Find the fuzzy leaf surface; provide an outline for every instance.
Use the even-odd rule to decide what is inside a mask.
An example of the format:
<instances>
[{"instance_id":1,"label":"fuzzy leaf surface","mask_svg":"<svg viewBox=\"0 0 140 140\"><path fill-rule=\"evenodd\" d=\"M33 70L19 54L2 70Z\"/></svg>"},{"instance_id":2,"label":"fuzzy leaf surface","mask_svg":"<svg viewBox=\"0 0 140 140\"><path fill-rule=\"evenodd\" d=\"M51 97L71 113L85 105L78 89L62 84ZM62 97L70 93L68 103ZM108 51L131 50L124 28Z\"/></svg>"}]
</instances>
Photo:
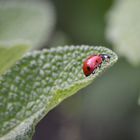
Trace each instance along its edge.
<instances>
[{"instance_id":1,"label":"fuzzy leaf surface","mask_svg":"<svg viewBox=\"0 0 140 140\"><path fill-rule=\"evenodd\" d=\"M91 83L96 77L109 67L114 64L117 60L117 55L109 49L103 47L99 47L87 46L84 45L80 46L69 46L53 48L45 50L40 51L36 51L32 53L29 53L25 56L15 65L3 75L0 78L0 131L0 140L26 140L31 139L32 135L34 131L34 127L47 113L49 111L65 99L70 96L76 93L80 89L85 87ZM110 54L111 58L109 63L103 61L101 68L96 70L95 74L85 78L82 68L83 62L89 55L94 54L101 54L99 53Z\"/></svg>"},{"instance_id":2,"label":"fuzzy leaf surface","mask_svg":"<svg viewBox=\"0 0 140 140\"><path fill-rule=\"evenodd\" d=\"M2 45L1 43L0 48L0 75L2 74L9 68L14 64L15 64L18 59L22 57L22 55L30 49L30 46L26 44L22 44L6 45L7 44L3 45L5 44Z\"/></svg>"}]
</instances>

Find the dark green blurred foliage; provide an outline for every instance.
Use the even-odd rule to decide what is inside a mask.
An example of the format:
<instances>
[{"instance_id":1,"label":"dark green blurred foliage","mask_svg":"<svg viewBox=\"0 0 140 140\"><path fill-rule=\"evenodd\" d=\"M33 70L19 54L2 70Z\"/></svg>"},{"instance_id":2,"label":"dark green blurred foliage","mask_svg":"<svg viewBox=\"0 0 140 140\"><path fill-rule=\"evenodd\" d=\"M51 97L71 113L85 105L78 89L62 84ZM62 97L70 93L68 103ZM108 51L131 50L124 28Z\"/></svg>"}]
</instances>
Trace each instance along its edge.
<instances>
[{"instance_id":1,"label":"dark green blurred foliage","mask_svg":"<svg viewBox=\"0 0 140 140\"><path fill-rule=\"evenodd\" d=\"M107 71L92 84L88 87L82 90L76 95L68 99L48 114L48 116L42 120L36 129L36 133L34 136L33 140L75 140L140 140L140 134L139 132L140 128L140 110L138 104L138 98L140 91L139 85L140 81L140 67L133 67L129 64L123 58L119 58L117 64ZM57 30L61 30L71 39L73 44L81 43L98 45L107 45L108 43L105 38L105 31L106 27L105 22L105 17L107 12L112 5L113 1L111 0L53 0L56 10L57 18Z\"/></svg>"},{"instance_id":2,"label":"dark green blurred foliage","mask_svg":"<svg viewBox=\"0 0 140 140\"><path fill-rule=\"evenodd\" d=\"M73 43L78 43L93 44L94 42L94 45L106 45L105 37L104 33L105 29L105 16L107 11L110 7L112 3L112 0L68 0L53 0L56 7L57 14L58 18L58 28L62 29L64 31L73 39Z\"/></svg>"}]
</instances>

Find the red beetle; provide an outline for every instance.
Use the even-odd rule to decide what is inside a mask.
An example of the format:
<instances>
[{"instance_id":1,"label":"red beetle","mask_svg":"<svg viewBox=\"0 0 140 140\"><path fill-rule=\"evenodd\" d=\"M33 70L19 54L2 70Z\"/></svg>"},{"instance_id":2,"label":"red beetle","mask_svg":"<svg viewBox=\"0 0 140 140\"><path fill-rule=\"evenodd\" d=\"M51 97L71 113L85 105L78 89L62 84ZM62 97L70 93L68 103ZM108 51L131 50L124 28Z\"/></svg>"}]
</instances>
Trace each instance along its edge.
<instances>
[{"instance_id":1,"label":"red beetle","mask_svg":"<svg viewBox=\"0 0 140 140\"><path fill-rule=\"evenodd\" d=\"M92 55L87 58L83 63L83 71L85 75L85 76L89 76L90 74L94 74L96 69L99 67L99 69L103 61L105 61L109 62L110 58L111 57L107 54L100 54L98 55Z\"/></svg>"}]
</instances>

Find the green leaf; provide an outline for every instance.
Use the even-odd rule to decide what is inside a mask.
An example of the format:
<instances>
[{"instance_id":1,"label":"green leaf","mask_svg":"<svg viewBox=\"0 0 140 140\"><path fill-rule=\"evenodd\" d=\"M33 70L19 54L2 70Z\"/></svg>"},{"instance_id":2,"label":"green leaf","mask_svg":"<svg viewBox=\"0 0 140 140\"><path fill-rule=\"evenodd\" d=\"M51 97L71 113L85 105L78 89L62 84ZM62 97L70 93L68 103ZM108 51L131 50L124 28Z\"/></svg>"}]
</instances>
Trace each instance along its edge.
<instances>
[{"instance_id":1,"label":"green leaf","mask_svg":"<svg viewBox=\"0 0 140 140\"><path fill-rule=\"evenodd\" d=\"M39 47L45 40L45 42L47 41L54 26L55 19L53 6L48 2L34 1L21 1L10 0L6 1L0 1L0 43L11 42L16 42L14 41L22 42L26 41L30 42L31 46Z\"/></svg>"},{"instance_id":2,"label":"green leaf","mask_svg":"<svg viewBox=\"0 0 140 140\"><path fill-rule=\"evenodd\" d=\"M140 1L138 0L116 0L116 2L110 12L108 16L108 23L107 34L108 38L112 43L117 51L123 56L125 56L131 64L136 65L140 65L140 54L139 56L140 48L140 43L139 39L140 33L140 10L139 5L140 7Z\"/></svg>"},{"instance_id":3,"label":"green leaf","mask_svg":"<svg viewBox=\"0 0 140 140\"><path fill-rule=\"evenodd\" d=\"M1 44L0 47L0 75L2 74L9 68L14 64L15 64L16 61L20 58L21 58L22 55L29 50L30 46L29 48L29 45L25 44L17 43L19 44L11 44L13 45L6 44L8 45L4 44Z\"/></svg>"},{"instance_id":4,"label":"green leaf","mask_svg":"<svg viewBox=\"0 0 140 140\"><path fill-rule=\"evenodd\" d=\"M1 121L0 130L0 140L15 140L19 139L24 140L28 140L32 135L35 126L40 119L46 115L48 111L49 111L61 102L66 98L72 95L82 88L86 87L88 85L100 74L106 69L112 65L117 61L117 55L113 52L107 48L101 47L86 46L82 45L83 46L69 46L53 48L46 50L41 51L37 51L28 54L22 59L6 73L0 78L0 123ZM89 55L94 54L99 54L101 53L105 53L111 56L110 62L103 62L101 68L96 70L95 74L88 77L85 77L82 70L82 66L83 62Z\"/></svg>"}]
</instances>

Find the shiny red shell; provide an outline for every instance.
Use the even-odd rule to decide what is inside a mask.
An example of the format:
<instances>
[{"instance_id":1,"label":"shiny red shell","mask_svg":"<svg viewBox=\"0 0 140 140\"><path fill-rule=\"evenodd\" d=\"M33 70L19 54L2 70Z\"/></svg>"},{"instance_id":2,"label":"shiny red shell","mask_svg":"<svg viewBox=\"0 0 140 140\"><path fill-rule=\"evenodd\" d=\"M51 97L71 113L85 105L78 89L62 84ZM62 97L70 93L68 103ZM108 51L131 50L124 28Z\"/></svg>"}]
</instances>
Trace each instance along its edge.
<instances>
[{"instance_id":1,"label":"shiny red shell","mask_svg":"<svg viewBox=\"0 0 140 140\"><path fill-rule=\"evenodd\" d=\"M102 63L103 59L100 55L93 55L89 57L83 62L83 71L85 75L85 76L89 76L90 74L94 73L96 68L100 67L101 63Z\"/></svg>"}]
</instances>

